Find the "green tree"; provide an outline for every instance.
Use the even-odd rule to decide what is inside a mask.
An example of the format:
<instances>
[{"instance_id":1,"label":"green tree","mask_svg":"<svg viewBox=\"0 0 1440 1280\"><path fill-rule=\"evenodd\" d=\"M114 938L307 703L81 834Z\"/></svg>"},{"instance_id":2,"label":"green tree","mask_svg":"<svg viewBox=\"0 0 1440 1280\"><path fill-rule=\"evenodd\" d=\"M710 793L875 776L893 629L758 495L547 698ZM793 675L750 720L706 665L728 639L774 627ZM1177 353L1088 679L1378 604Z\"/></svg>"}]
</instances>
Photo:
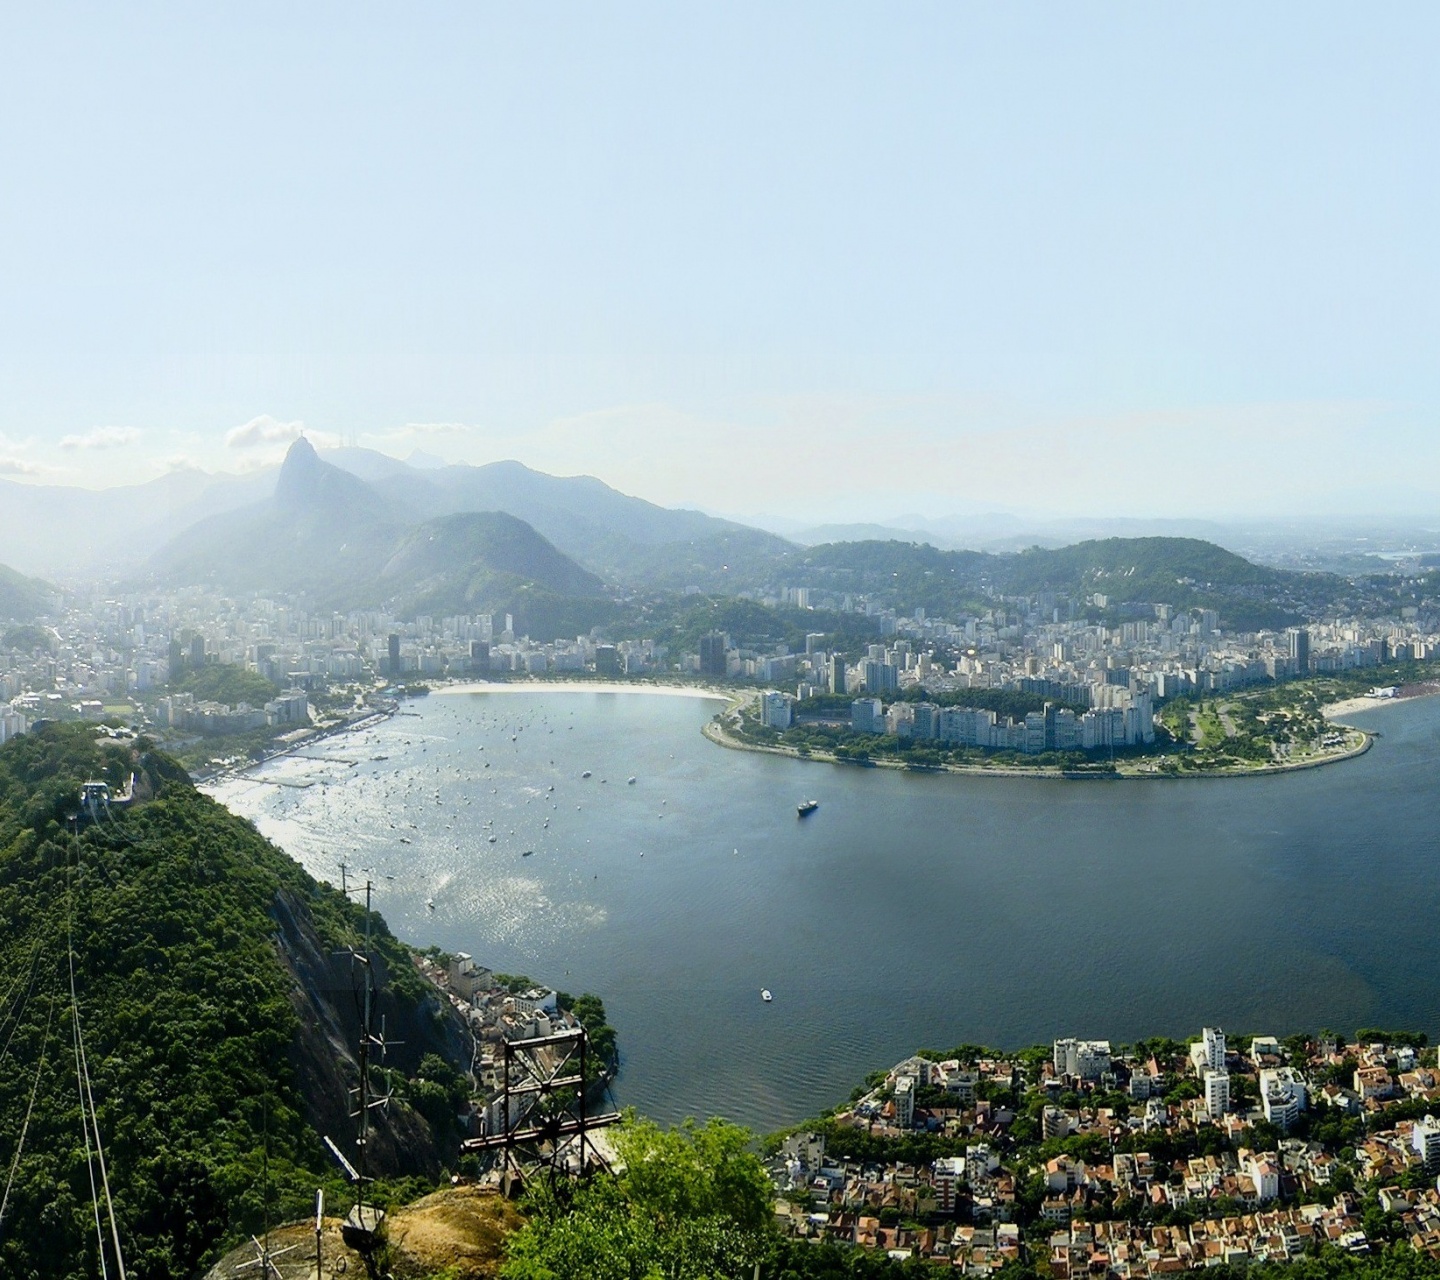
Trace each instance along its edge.
<instances>
[{"instance_id":1,"label":"green tree","mask_svg":"<svg viewBox=\"0 0 1440 1280\"><path fill-rule=\"evenodd\" d=\"M769 1247L770 1185L760 1160L750 1151L750 1131L714 1118L702 1126L690 1121L668 1130L630 1113L613 1134L622 1172L598 1176L568 1191L537 1181L528 1197L529 1223L507 1241L507 1258L501 1274L509 1280L696 1280L747 1274Z\"/></svg>"}]
</instances>

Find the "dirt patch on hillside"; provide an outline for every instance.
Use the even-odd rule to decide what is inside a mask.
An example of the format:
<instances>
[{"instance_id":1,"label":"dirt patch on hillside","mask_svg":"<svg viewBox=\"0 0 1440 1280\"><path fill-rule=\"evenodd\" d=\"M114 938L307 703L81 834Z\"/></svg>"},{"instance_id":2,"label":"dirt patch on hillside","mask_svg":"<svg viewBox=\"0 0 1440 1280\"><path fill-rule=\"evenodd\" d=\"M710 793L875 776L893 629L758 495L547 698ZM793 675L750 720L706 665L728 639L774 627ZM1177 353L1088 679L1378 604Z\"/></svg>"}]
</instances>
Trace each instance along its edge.
<instances>
[{"instance_id":1,"label":"dirt patch on hillside","mask_svg":"<svg viewBox=\"0 0 1440 1280\"><path fill-rule=\"evenodd\" d=\"M401 1280L427 1276L449 1267L457 1280L491 1280L498 1272L505 1237L524 1222L512 1203L490 1190L464 1186L441 1190L388 1215L386 1249L381 1270ZM313 1222L288 1225L271 1231L267 1240L277 1274L285 1280L317 1280ZM326 1217L322 1238L323 1271L318 1280L332 1280L332 1276L360 1280L367 1275L362 1258L343 1244L340 1233L341 1219ZM207 1275L206 1280L254 1280L258 1272L256 1246L247 1244L229 1253Z\"/></svg>"},{"instance_id":2,"label":"dirt patch on hillside","mask_svg":"<svg viewBox=\"0 0 1440 1280\"><path fill-rule=\"evenodd\" d=\"M511 1203L492 1191L463 1186L430 1195L394 1215L389 1234L393 1263L397 1276L409 1275L400 1264L417 1269L416 1274L427 1274L443 1267L455 1268L458 1280L487 1280L497 1274L505 1237L523 1223L522 1217Z\"/></svg>"}]
</instances>

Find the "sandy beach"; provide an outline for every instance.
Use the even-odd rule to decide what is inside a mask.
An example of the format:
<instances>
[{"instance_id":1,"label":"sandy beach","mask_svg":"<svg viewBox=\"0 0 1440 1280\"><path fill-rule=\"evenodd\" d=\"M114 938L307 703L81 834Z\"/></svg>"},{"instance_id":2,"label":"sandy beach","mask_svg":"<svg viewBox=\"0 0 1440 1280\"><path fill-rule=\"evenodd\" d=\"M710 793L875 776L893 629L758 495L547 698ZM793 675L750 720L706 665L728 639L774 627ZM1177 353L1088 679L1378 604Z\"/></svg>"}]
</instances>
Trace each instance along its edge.
<instances>
[{"instance_id":1,"label":"sandy beach","mask_svg":"<svg viewBox=\"0 0 1440 1280\"><path fill-rule=\"evenodd\" d=\"M1392 698L1374 698L1365 696L1353 697L1324 706L1323 713L1326 718L1333 720L1343 716L1380 709L1410 701L1418 697L1429 697L1440 693L1440 685L1426 686L1423 692L1410 693Z\"/></svg>"},{"instance_id":2,"label":"sandy beach","mask_svg":"<svg viewBox=\"0 0 1440 1280\"><path fill-rule=\"evenodd\" d=\"M701 698L724 702L738 701L743 696L701 686L616 682L532 680L495 682L476 681L433 687L431 696L470 694L525 694L546 693L567 694L584 692L622 694L634 693L676 697Z\"/></svg>"}]
</instances>

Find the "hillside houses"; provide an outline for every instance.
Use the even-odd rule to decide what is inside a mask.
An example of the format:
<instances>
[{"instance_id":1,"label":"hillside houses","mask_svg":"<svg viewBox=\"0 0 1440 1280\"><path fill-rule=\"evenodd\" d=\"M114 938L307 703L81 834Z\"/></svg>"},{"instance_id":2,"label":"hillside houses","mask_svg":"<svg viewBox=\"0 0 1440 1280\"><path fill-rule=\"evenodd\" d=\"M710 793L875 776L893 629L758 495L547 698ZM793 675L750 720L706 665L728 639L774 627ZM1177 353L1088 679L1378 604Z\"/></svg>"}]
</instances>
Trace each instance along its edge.
<instances>
[{"instance_id":1,"label":"hillside houses","mask_svg":"<svg viewBox=\"0 0 1440 1280\"><path fill-rule=\"evenodd\" d=\"M918 1055L904 1060L819 1130L789 1135L771 1163L781 1228L800 1238L837 1242L944 1262L971 1276L992 1273L1016 1257L1055 1276L1151 1276L1208 1265L1292 1258L1325 1246L1358 1253L1370 1247L1365 1215L1378 1205L1413 1246L1440 1258L1440 1120L1413 1116L1440 1104L1434 1055L1404 1043L1307 1044L1261 1036L1232 1041L1218 1028L1207 1028L1190 1047L1162 1041L1140 1054L1099 1041L1068 1038L1019 1054ZM1214 1115L1203 1085L1219 1074L1227 1080L1226 1106ZM915 1163L883 1157L885 1150L915 1152L917 1137L935 1156Z\"/></svg>"}]
</instances>

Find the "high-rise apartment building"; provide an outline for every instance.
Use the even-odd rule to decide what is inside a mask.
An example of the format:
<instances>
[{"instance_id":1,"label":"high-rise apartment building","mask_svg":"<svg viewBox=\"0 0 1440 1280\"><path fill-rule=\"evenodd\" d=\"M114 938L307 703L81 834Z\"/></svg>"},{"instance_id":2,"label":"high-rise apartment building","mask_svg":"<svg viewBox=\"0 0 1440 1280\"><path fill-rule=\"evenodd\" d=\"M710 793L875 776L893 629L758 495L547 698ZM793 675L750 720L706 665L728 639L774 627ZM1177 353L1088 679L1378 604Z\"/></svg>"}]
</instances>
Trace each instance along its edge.
<instances>
[{"instance_id":1,"label":"high-rise apartment building","mask_svg":"<svg viewBox=\"0 0 1440 1280\"><path fill-rule=\"evenodd\" d=\"M727 673L727 638L723 632L713 631L700 636L699 657L701 675L724 677Z\"/></svg>"}]
</instances>

